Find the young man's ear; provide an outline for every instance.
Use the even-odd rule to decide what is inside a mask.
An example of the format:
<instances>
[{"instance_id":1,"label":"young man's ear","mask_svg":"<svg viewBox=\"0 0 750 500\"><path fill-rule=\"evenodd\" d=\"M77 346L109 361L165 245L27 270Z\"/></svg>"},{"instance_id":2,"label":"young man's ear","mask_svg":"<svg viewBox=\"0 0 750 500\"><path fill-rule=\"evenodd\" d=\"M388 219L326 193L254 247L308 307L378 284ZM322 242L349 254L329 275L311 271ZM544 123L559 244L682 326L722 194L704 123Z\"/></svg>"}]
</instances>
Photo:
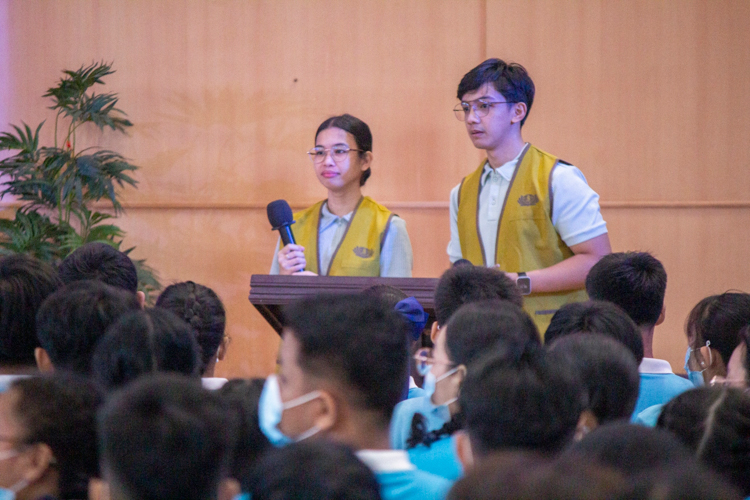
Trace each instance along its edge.
<instances>
[{"instance_id":1,"label":"young man's ear","mask_svg":"<svg viewBox=\"0 0 750 500\"><path fill-rule=\"evenodd\" d=\"M145 309L146 302L146 298L145 293L141 291L137 291L136 293L136 297L141 308L141 309Z\"/></svg>"},{"instance_id":2,"label":"young man's ear","mask_svg":"<svg viewBox=\"0 0 750 500\"><path fill-rule=\"evenodd\" d=\"M231 341L231 337L225 335L223 338L221 343L217 351L217 361L220 361L224 359L227 353L228 346Z\"/></svg>"},{"instance_id":3,"label":"young man's ear","mask_svg":"<svg viewBox=\"0 0 750 500\"><path fill-rule=\"evenodd\" d=\"M663 323L665 320L666 309L666 305L663 305L662 309L658 318L655 324L655 325L659 325Z\"/></svg>"},{"instance_id":4,"label":"young man's ear","mask_svg":"<svg viewBox=\"0 0 750 500\"><path fill-rule=\"evenodd\" d=\"M513 116L511 118L511 123L519 123L526 117L528 110L526 103L520 102L514 104L513 112Z\"/></svg>"},{"instance_id":5,"label":"young man's ear","mask_svg":"<svg viewBox=\"0 0 750 500\"><path fill-rule=\"evenodd\" d=\"M36 443L28 448L24 453L27 463L24 469L23 477L27 482L32 483L39 480L50 468L55 461L53 453L50 447L44 443Z\"/></svg>"},{"instance_id":6,"label":"young man's ear","mask_svg":"<svg viewBox=\"0 0 750 500\"><path fill-rule=\"evenodd\" d=\"M464 474L472 468L474 464L474 459L472 447L468 433L464 429L453 433L455 450L457 457L463 468Z\"/></svg>"},{"instance_id":7,"label":"young man's ear","mask_svg":"<svg viewBox=\"0 0 750 500\"><path fill-rule=\"evenodd\" d=\"M54 367L52 363L46 350L40 347L34 349L34 354L37 366L40 372L45 373L50 373L54 371Z\"/></svg>"},{"instance_id":8,"label":"young man's ear","mask_svg":"<svg viewBox=\"0 0 750 500\"><path fill-rule=\"evenodd\" d=\"M436 320L435 322L433 322L431 327L430 338L433 343L433 345L436 341L440 328Z\"/></svg>"},{"instance_id":9,"label":"young man's ear","mask_svg":"<svg viewBox=\"0 0 750 500\"><path fill-rule=\"evenodd\" d=\"M314 424L322 431L326 431L332 429L337 423L341 409L340 410L338 402L335 397L326 391L320 391L320 399L322 402L322 409L315 418Z\"/></svg>"}]
</instances>

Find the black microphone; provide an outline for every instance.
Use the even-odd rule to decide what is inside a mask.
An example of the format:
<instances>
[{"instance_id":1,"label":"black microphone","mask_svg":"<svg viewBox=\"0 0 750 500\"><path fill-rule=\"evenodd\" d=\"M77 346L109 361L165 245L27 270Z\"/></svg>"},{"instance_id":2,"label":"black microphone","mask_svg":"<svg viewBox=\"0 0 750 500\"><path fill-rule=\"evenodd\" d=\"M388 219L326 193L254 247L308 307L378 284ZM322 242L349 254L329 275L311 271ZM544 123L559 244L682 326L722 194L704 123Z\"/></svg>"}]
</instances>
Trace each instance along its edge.
<instances>
[{"instance_id":1,"label":"black microphone","mask_svg":"<svg viewBox=\"0 0 750 500\"><path fill-rule=\"evenodd\" d=\"M295 239L290 227L294 223L292 211L286 200L277 200L267 204L267 216L273 230L278 230L283 244L282 247L291 244L296 244Z\"/></svg>"}]
</instances>

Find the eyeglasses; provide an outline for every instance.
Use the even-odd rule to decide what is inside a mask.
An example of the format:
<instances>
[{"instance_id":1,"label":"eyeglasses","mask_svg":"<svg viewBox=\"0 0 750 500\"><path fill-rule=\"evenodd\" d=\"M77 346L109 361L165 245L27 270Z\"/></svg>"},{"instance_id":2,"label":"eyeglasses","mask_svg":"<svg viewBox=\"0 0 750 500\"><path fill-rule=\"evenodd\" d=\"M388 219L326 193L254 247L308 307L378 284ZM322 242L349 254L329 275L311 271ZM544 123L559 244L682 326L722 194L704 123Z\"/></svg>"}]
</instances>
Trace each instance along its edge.
<instances>
[{"instance_id":1,"label":"eyeglasses","mask_svg":"<svg viewBox=\"0 0 750 500\"><path fill-rule=\"evenodd\" d=\"M361 152L364 150L356 149L351 149L347 147L335 147L330 149L326 149L321 147L315 147L308 151L307 153L315 164L324 162L329 153L330 153L334 162L340 162L345 160L351 151Z\"/></svg>"},{"instance_id":2,"label":"eyeglasses","mask_svg":"<svg viewBox=\"0 0 750 500\"><path fill-rule=\"evenodd\" d=\"M500 104L514 104L517 102L499 101L488 101L483 99L479 99L474 101L462 102L456 106L453 110L457 119L460 121L465 121L472 109L477 117L481 118L487 116L492 106Z\"/></svg>"},{"instance_id":3,"label":"eyeglasses","mask_svg":"<svg viewBox=\"0 0 750 500\"><path fill-rule=\"evenodd\" d=\"M433 356L433 349L429 348L422 348L417 351L414 356L413 356L416 362L416 367L417 371L421 376L425 376L429 372L432 365L436 364L440 364L448 366L455 366L455 364L447 361L436 360Z\"/></svg>"},{"instance_id":4,"label":"eyeglasses","mask_svg":"<svg viewBox=\"0 0 750 500\"><path fill-rule=\"evenodd\" d=\"M708 367L712 365L712 354L710 346L710 341L706 341L705 346L708 352L708 364L703 355L702 350L703 346L696 349L689 348L688 367L691 371L701 373L707 369Z\"/></svg>"}]
</instances>

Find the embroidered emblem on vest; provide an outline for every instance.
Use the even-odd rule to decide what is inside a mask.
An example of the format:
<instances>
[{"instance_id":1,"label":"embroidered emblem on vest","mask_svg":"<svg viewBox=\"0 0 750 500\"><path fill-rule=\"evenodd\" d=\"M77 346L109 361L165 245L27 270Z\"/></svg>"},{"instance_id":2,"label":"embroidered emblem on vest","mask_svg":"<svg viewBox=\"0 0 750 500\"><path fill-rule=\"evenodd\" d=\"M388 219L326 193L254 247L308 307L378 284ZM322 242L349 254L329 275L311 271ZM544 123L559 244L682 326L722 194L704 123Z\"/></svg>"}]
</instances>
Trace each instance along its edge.
<instances>
[{"instance_id":1,"label":"embroidered emblem on vest","mask_svg":"<svg viewBox=\"0 0 750 500\"><path fill-rule=\"evenodd\" d=\"M535 194L527 194L519 197L518 202L520 206L531 206L536 205L539 201L539 197Z\"/></svg>"},{"instance_id":2,"label":"embroidered emblem on vest","mask_svg":"<svg viewBox=\"0 0 750 500\"><path fill-rule=\"evenodd\" d=\"M372 257L374 254L374 250L367 248L359 246L358 246L353 249L354 254L359 257L364 259Z\"/></svg>"}]
</instances>

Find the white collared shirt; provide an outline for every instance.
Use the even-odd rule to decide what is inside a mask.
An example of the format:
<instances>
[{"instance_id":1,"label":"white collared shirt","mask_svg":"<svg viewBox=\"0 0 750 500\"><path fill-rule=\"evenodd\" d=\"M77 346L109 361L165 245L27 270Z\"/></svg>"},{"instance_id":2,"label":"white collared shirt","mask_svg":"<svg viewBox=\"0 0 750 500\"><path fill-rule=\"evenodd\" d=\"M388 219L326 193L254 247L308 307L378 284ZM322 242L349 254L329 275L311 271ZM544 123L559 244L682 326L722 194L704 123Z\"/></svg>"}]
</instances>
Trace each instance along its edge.
<instances>
[{"instance_id":1,"label":"white collared shirt","mask_svg":"<svg viewBox=\"0 0 750 500\"><path fill-rule=\"evenodd\" d=\"M417 469L411 462L406 450L360 450L355 453L358 458L376 474L381 473L390 473Z\"/></svg>"},{"instance_id":2,"label":"white collared shirt","mask_svg":"<svg viewBox=\"0 0 750 500\"><path fill-rule=\"evenodd\" d=\"M639 366L639 373L658 374L672 374L673 372L670 364L668 361L654 358L644 358Z\"/></svg>"}]
</instances>

